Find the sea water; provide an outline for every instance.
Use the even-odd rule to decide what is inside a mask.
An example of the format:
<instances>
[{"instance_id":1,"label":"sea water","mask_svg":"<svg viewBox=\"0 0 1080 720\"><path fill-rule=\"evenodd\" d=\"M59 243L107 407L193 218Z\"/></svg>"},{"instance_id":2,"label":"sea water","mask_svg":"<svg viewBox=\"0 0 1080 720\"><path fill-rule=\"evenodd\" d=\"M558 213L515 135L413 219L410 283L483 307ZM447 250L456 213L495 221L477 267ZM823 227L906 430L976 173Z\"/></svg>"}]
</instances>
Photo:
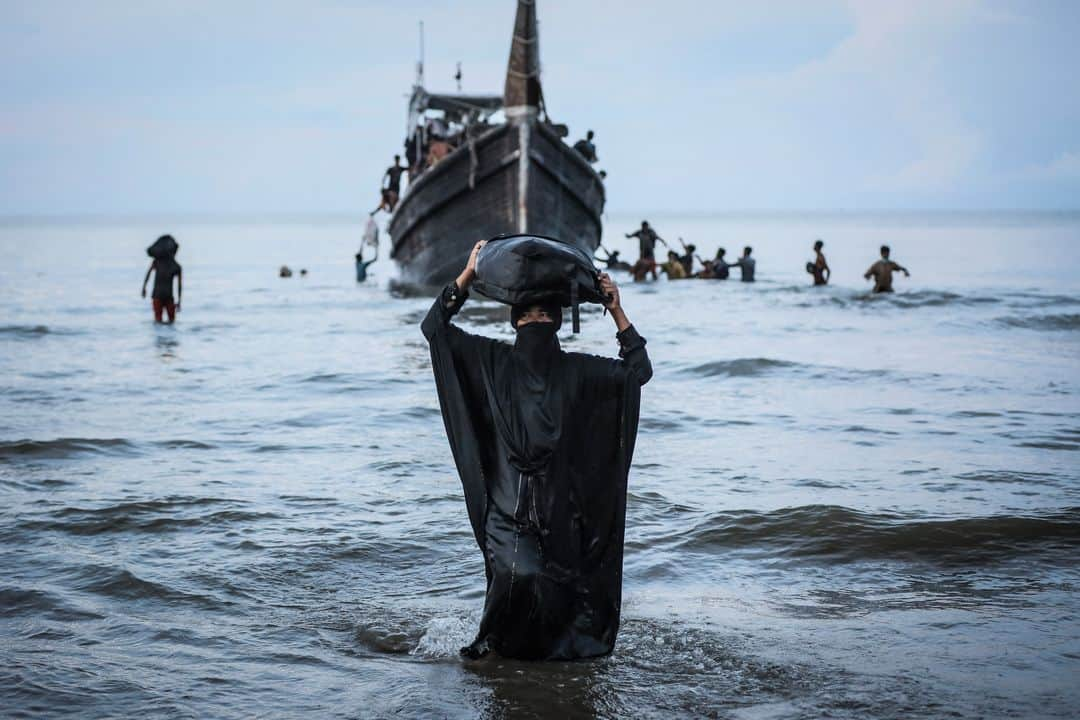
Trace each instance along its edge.
<instances>
[{"instance_id":1,"label":"sea water","mask_svg":"<svg viewBox=\"0 0 1080 720\"><path fill-rule=\"evenodd\" d=\"M385 245L367 283L354 282L353 259L364 227L360 220L9 222L0 229L0 705L10 717L634 717L816 718L1071 717L1080 703L1080 218L1075 215L907 215L672 216L648 218L675 248L680 236L708 258L723 244L731 261L752 245L758 280L633 283L619 274L625 310L647 341L656 374L642 392L640 431L629 483L623 617L617 648L609 658L569 663L463 662L456 652L473 638L484 598L484 575L444 433L420 322L432 301L431 291L398 285ZM175 326L156 326L139 288L149 260L143 250L163 231L177 236L184 273L184 300ZM561 333L565 349L613 355L617 350L611 319L587 307L580 336ZM512 340L506 308L473 298L457 320L467 331ZM862 276L885 242L912 277L897 276L895 295L872 297ZM638 217L609 217L604 242L632 260ZM834 277L829 287L813 288L804 267L819 236Z\"/></svg>"}]
</instances>

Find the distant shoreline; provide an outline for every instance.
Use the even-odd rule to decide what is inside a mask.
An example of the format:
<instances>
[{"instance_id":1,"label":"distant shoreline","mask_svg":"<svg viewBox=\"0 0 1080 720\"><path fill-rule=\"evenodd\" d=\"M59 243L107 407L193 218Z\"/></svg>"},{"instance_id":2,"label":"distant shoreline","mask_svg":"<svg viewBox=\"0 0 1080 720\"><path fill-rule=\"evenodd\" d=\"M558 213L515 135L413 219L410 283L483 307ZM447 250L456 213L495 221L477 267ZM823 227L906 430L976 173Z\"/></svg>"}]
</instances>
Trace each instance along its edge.
<instances>
[{"instance_id":1,"label":"distant shoreline","mask_svg":"<svg viewBox=\"0 0 1080 720\"><path fill-rule=\"evenodd\" d=\"M1080 223L1080 209L1042 210L1023 210L924 209L920 210L796 210L642 211L622 210L606 213L606 222L618 224L624 220L645 217L660 220L665 218L706 219L724 221L823 222L864 222L939 225L999 223ZM358 209L355 213L337 212L283 213L123 213L111 214L77 213L0 215L0 227L37 226L128 226L269 225L353 225L362 221L367 212Z\"/></svg>"}]
</instances>

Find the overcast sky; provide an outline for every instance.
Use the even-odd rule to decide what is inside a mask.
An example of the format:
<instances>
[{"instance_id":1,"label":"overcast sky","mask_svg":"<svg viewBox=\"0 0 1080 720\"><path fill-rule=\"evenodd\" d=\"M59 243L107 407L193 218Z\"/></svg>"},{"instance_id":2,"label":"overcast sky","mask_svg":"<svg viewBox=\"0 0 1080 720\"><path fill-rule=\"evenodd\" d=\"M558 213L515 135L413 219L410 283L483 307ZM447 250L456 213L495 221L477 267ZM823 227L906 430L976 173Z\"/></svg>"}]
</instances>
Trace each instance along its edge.
<instances>
[{"instance_id":1,"label":"overcast sky","mask_svg":"<svg viewBox=\"0 0 1080 720\"><path fill-rule=\"evenodd\" d=\"M538 0L544 92L552 117L571 126L571 140L594 128L612 211L687 211L946 208L987 209L1080 208L1080 2L968 0L849 0L734 2ZM425 20L429 90L454 90L454 65L462 61L465 92L501 92L515 6L514 0L353 2L349 1L0 0L0 214L357 212L374 206L381 173L403 141L407 97L416 70L418 20Z\"/></svg>"}]
</instances>

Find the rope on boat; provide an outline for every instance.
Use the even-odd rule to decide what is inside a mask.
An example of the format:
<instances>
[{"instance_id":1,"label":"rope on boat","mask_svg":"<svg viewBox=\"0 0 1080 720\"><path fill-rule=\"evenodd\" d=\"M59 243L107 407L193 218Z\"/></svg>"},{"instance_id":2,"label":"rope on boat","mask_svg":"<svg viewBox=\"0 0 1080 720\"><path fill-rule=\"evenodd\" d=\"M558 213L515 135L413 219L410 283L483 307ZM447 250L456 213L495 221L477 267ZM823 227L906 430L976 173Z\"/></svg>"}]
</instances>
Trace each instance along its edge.
<instances>
[{"instance_id":1,"label":"rope on boat","mask_svg":"<svg viewBox=\"0 0 1080 720\"><path fill-rule=\"evenodd\" d=\"M475 145L475 138L472 132L472 125L467 125L466 130L467 143L470 155L470 166L468 184L470 190L475 189L475 176L478 165L478 157Z\"/></svg>"}]
</instances>

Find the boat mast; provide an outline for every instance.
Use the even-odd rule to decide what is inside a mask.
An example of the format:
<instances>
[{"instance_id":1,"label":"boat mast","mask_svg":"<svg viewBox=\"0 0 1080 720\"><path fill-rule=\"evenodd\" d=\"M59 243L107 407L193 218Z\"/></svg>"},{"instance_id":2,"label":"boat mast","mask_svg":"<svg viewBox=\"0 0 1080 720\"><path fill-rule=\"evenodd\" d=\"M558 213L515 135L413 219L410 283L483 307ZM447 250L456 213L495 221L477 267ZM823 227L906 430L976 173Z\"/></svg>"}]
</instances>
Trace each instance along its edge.
<instances>
[{"instance_id":1,"label":"boat mast","mask_svg":"<svg viewBox=\"0 0 1080 720\"><path fill-rule=\"evenodd\" d=\"M417 65L416 86L422 87L424 83L424 25L423 21L419 21L419 59Z\"/></svg>"},{"instance_id":2,"label":"boat mast","mask_svg":"<svg viewBox=\"0 0 1080 720\"><path fill-rule=\"evenodd\" d=\"M529 168L530 163L529 154L532 125L536 122L541 99L539 51L535 0L518 0L512 41L504 90L504 111L508 121L518 126L518 159L519 167L517 209L518 232L528 233L527 203Z\"/></svg>"},{"instance_id":3,"label":"boat mast","mask_svg":"<svg viewBox=\"0 0 1080 720\"><path fill-rule=\"evenodd\" d=\"M518 0L512 44L510 54L504 91L504 104L508 117L520 108L531 108L535 111L539 106L541 97L539 52L535 0Z\"/></svg>"}]
</instances>

